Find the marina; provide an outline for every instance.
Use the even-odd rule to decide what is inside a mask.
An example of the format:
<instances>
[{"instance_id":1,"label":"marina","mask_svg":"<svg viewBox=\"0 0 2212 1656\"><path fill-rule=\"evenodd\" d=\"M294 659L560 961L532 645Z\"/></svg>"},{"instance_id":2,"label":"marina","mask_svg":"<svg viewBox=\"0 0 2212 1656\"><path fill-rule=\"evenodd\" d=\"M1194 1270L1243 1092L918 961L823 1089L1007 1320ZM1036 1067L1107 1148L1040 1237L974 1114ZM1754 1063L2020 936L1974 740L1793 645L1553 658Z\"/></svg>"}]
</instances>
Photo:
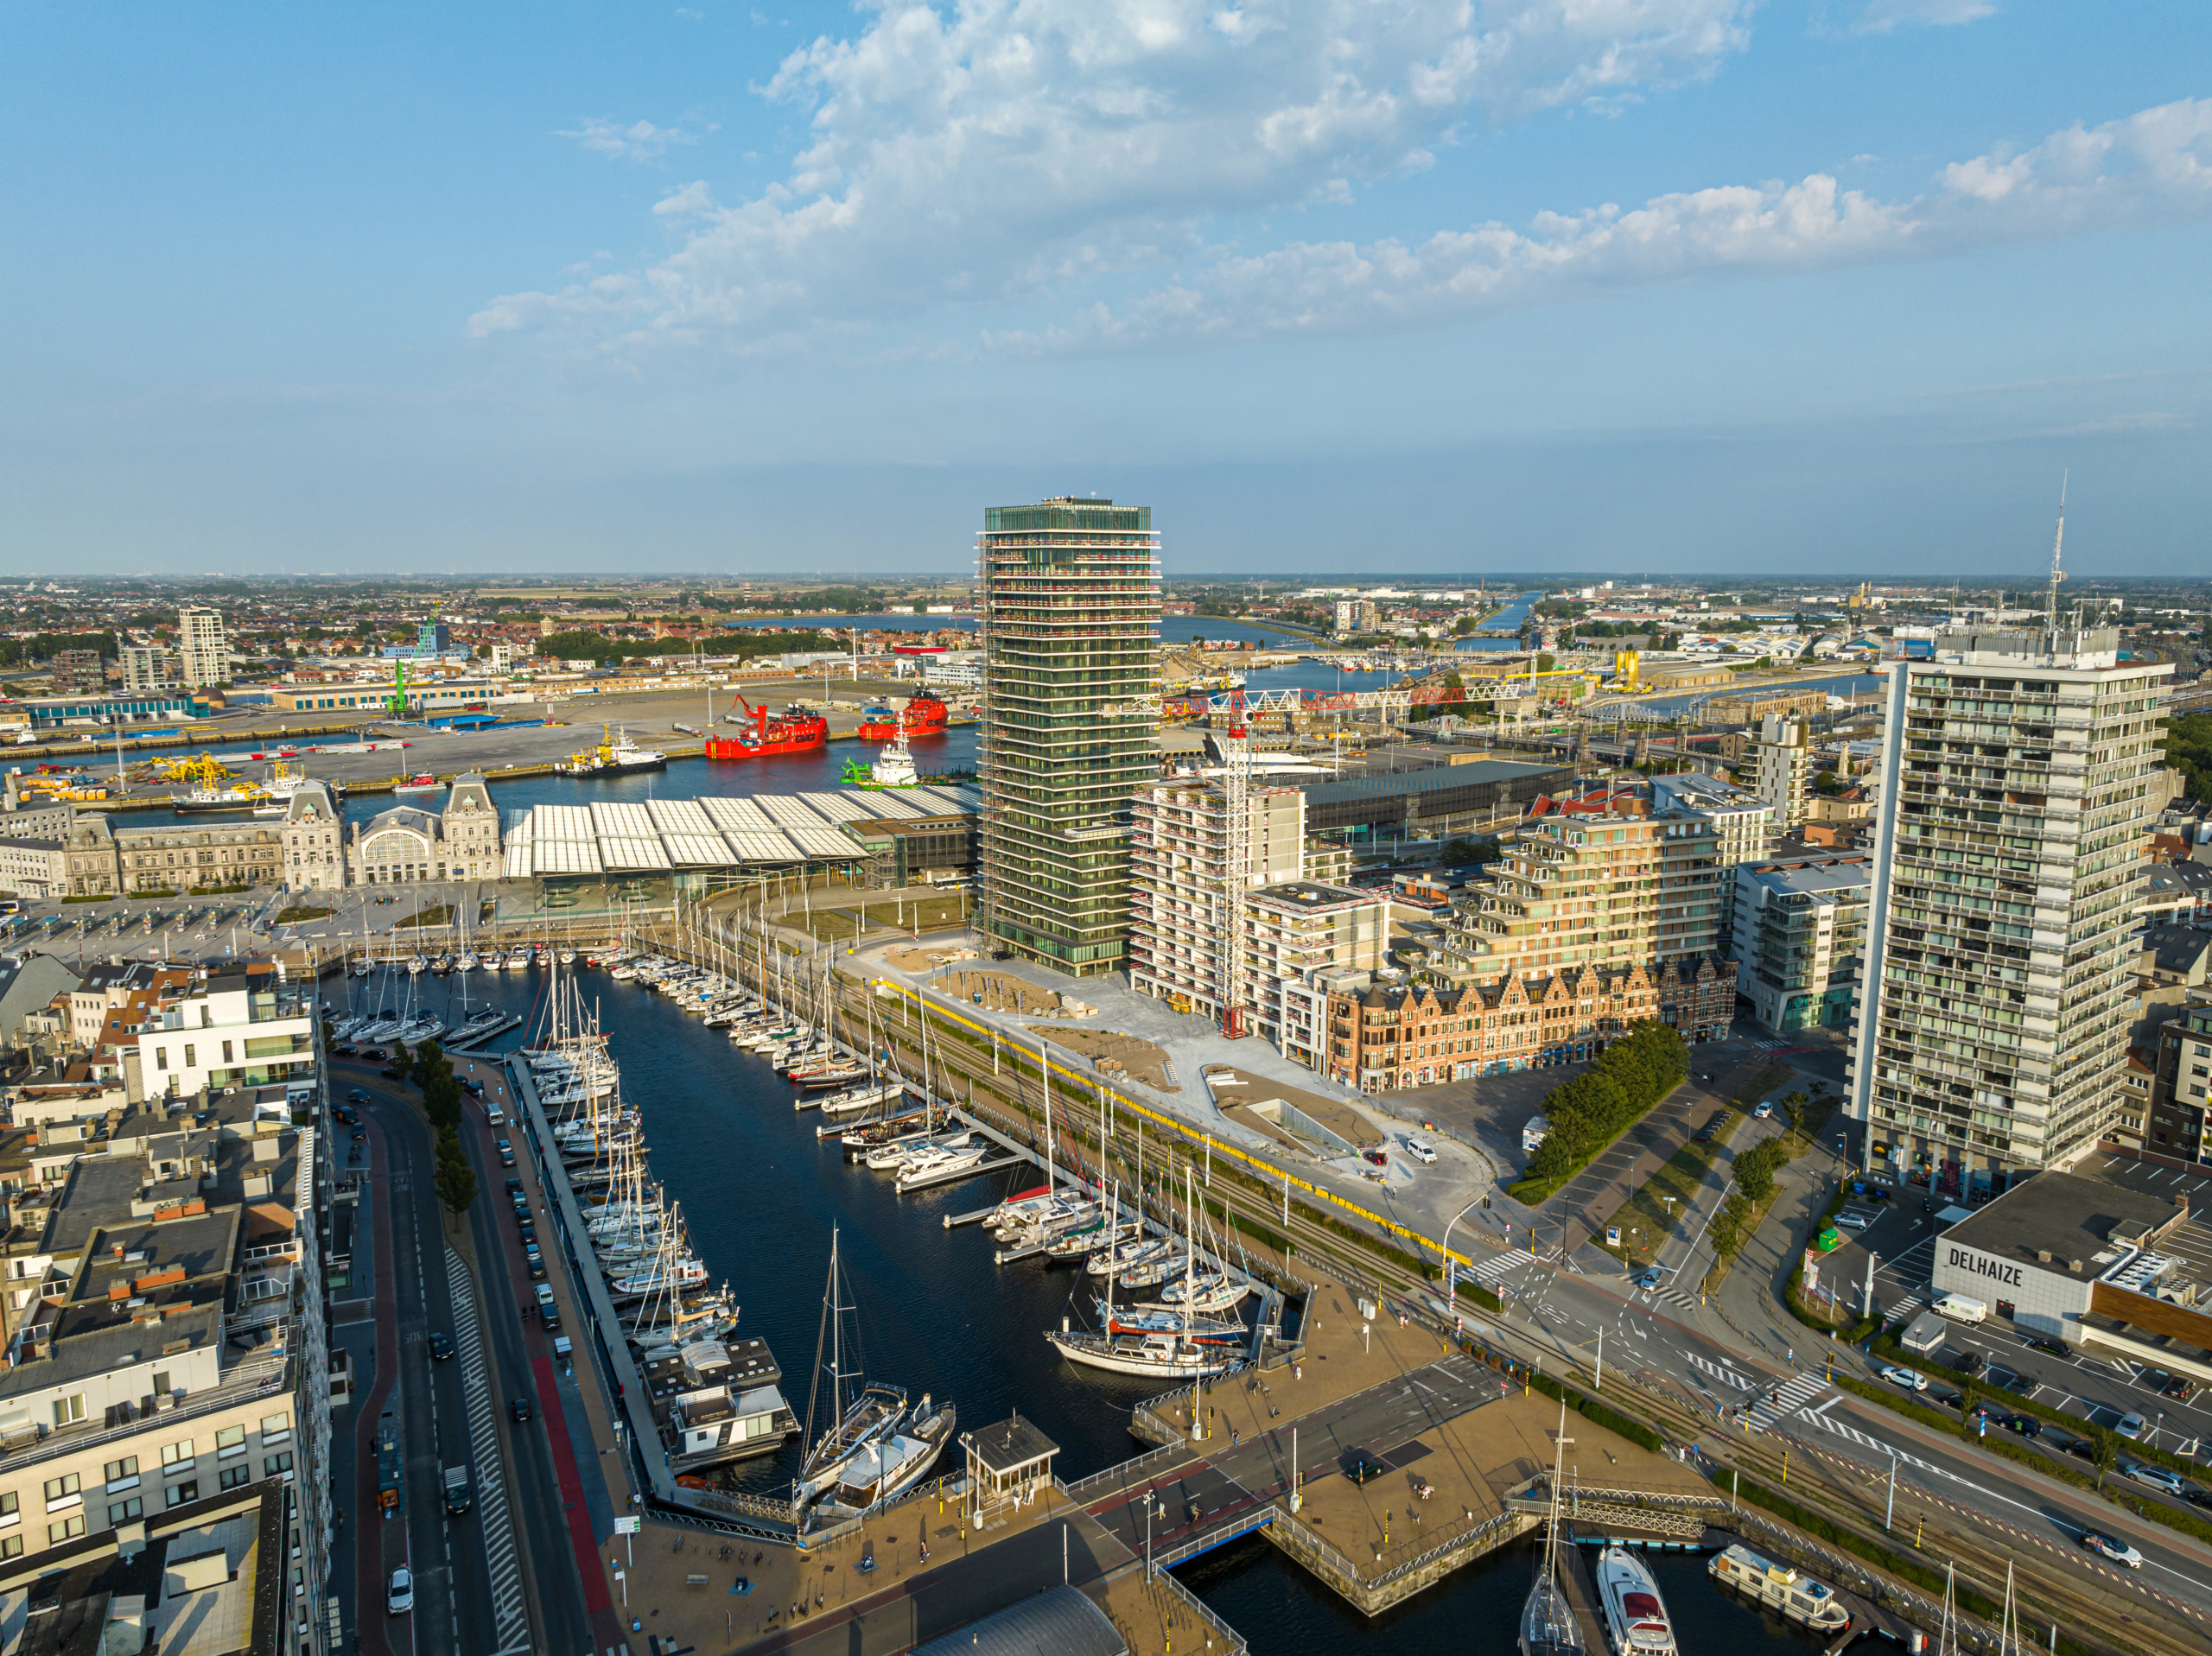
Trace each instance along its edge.
<instances>
[{"instance_id":1,"label":"marina","mask_svg":"<svg viewBox=\"0 0 2212 1656\"><path fill-rule=\"evenodd\" d=\"M844 1122L817 1125L791 1106L804 1094L773 1066L825 1059L802 1035L805 994L758 1019L784 1038L759 1050L730 1039L737 1024L679 972L643 962L572 974L534 955L522 973L397 976L416 993L416 1018L461 1025L486 1008L525 1023L489 1040L533 1107L534 1146L563 1215L592 1246L569 1251L597 1324L667 1336L607 1351L632 1421L666 1456L654 1483L671 1511L715 1509L717 1523L786 1544L801 1540L790 1511L807 1438L784 1387L820 1336L821 1273L747 1266L748 1235L836 1237L870 1380L956 1405L962 1422L1033 1419L1057 1448L1056 1477L1075 1500L1048 1498L1008 1529L1065 1518L1103 1576L1143 1569L1142 1507L1165 1490L1173 1523L1154 1535L1154 1563L1223 1620L1256 1581L1271 1583L1248 1639L1281 1624L1336 1630L1313 1649L1395 1649L1401 1618L1440 1600L1459 1602L1508 1567L1525 1584L1531 1556L1516 1537L1541 1525L1511 1510L1513 1487L1556 1456L1554 1405L1499 1391L1427 1329L1382 1317L1364 1342L1346 1290L1325 1278L1309 1308L1279 1304L1272 1314L1303 1342L1304 1362L1244 1370L1206 1383L1208 1439L1190 1443L1189 1388L1067 1365L1036 1331L1098 1312L1108 1281L1117 1298L1111 1334L1141 1334L1145 1317L1186 1325L1164 1275L1134 1292L1160 1309L1122 1309L1122 1277L1144 1275L1143 1263L1103 1280L1084 1267L1106 1248L1170 1240L1130 1209L1101 1246L1078 1251L1096 1192L1058 1186L1072 1215L1057 1234L1017 1229L1054 1194L1039 1177L1042 1159L988 1124L924 1109L915 1081ZM1433 1548L1377 1527L1376 1557L1345 1570L1358 1525L1385 1505L1331 1460L1300 1462L1300 1431L1321 1440L1414 1379L1458 1400L1436 1409L1413 1487L1394 1475L1393 1504L1421 1532L1430 1514L1395 1500L1423 1486L1457 1514L1460 1547L1406 1570ZM957 1135L991 1145L975 1165L904 1194L868 1157ZM897 1569L899 1505L870 1518L820 1512L801 1551L868 1547ZM957 1501L963 1474L957 1449L923 1477L924 1496ZM549 1064L548 1032L563 1027L579 1060ZM1764 1624L1746 1608L1711 1593L1719 1610L1747 1616L1758 1649ZM884 1307L921 1303L946 1316L885 1316ZM1398 1603L1376 1622L1376 1583ZM1517 1446L1506 1465L1478 1443ZM677 1246L695 1278L670 1274ZM1363 1610L1348 1625L1325 1604ZM1302 1512L1285 1510L1294 1479Z\"/></svg>"}]
</instances>

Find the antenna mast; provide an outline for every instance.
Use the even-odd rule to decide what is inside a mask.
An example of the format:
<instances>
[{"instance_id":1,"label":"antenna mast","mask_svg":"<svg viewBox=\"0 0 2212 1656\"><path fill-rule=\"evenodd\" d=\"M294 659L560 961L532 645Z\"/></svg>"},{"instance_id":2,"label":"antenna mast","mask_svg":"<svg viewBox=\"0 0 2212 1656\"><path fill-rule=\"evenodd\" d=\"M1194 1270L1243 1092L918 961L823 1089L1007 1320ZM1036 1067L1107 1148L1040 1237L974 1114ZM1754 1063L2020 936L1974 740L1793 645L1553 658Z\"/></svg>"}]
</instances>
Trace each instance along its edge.
<instances>
[{"instance_id":1,"label":"antenna mast","mask_svg":"<svg viewBox=\"0 0 2212 1656\"><path fill-rule=\"evenodd\" d=\"M2059 505L2050 578L2047 622L2051 650L2057 648L2059 584L2065 578L2061 565L2063 549L2064 507L2069 472L2063 472L2061 501Z\"/></svg>"}]
</instances>

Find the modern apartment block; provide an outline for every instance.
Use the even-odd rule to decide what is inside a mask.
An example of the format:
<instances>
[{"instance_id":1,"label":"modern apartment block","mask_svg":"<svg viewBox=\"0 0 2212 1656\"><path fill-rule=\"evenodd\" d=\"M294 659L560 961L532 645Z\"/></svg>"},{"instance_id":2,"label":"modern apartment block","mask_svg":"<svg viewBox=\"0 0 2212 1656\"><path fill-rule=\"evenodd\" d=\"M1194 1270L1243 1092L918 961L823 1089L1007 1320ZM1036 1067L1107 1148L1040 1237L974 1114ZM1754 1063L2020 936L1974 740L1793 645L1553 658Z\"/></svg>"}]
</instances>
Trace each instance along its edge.
<instances>
[{"instance_id":1,"label":"modern apartment block","mask_svg":"<svg viewBox=\"0 0 2212 1656\"><path fill-rule=\"evenodd\" d=\"M231 676L230 660L222 614L214 609L188 608L181 609L177 653L183 684L194 688L228 682Z\"/></svg>"},{"instance_id":2,"label":"modern apartment block","mask_svg":"<svg viewBox=\"0 0 2212 1656\"><path fill-rule=\"evenodd\" d=\"M125 694L137 694L170 688L177 683L178 673L176 660L169 651L157 645L126 645L121 650L122 688Z\"/></svg>"},{"instance_id":3,"label":"modern apartment block","mask_svg":"<svg viewBox=\"0 0 2212 1656\"><path fill-rule=\"evenodd\" d=\"M1813 1027L1849 1028L1863 983L1867 907L1872 887L1872 866L1864 854L1843 853L1747 863L1735 869L1733 936L1738 993L1751 1002L1756 1020L1775 1035Z\"/></svg>"},{"instance_id":4,"label":"modern apartment block","mask_svg":"<svg viewBox=\"0 0 2212 1656\"><path fill-rule=\"evenodd\" d=\"M238 1523L236 1558L215 1574L165 1583L159 1598L163 1625L200 1628L175 1646L302 1655L324 1649L329 1631L331 1381L318 1223L333 1196L316 1132L294 1121L323 1119L312 1068L281 1082L156 1098L118 1110L95 1098L81 1121L41 1116L41 1152L13 1205L4 1240L8 1367L0 1372L0 1575L63 1576L105 1546L110 1562L194 1527ZM178 984L163 1010L195 1026L200 991ZM255 1588L236 1602L218 1602L242 1581Z\"/></svg>"},{"instance_id":5,"label":"modern apartment block","mask_svg":"<svg viewBox=\"0 0 2212 1656\"><path fill-rule=\"evenodd\" d=\"M1538 817L1500 837L1501 855L1455 905L1446 929L1443 974L1491 981L1522 980L1529 998L1544 1001L1555 978L1580 983L1586 968L1608 980L1631 968L1640 969L1656 990L1658 1015L1694 1042L1724 1035L1734 1012L1734 977L1716 955L1721 907L1728 899L1713 825L1697 814L1645 817L1605 813ZM1593 1004L1567 1033L1541 1047L1538 1062L1563 1062L1592 1056L1605 1044L1603 1006Z\"/></svg>"},{"instance_id":6,"label":"modern apartment block","mask_svg":"<svg viewBox=\"0 0 2212 1656\"><path fill-rule=\"evenodd\" d=\"M993 946L1077 975L1104 974L1124 967L1130 917L1129 847L1131 796L1159 771L1154 739L1158 714L1159 542L1148 507L1118 505L1106 499L1063 497L1029 505L988 508L978 542L978 615L985 655L981 784L979 925Z\"/></svg>"},{"instance_id":7,"label":"modern apartment block","mask_svg":"<svg viewBox=\"0 0 2212 1656\"><path fill-rule=\"evenodd\" d=\"M1799 720L1770 714L1762 720L1757 735L1749 746L1750 790L1767 802L1773 809L1772 830L1778 834L1791 834L1802 826L1806 819L1813 772L1813 759L1808 726Z\"/></svg>"},{"instance_id":8,"label":"modern apartment block","mask_svg":"<svg viewBox=\"0 0 2212 1656\"><path fill-rule=\"evenodd\" d=\"M1242 985L1230 981L1230 929L1243 926L1243 897L1251 888L1300 879L1303 875L1305 796L1296 788L1250 787L1244 794L1242 827L1232 820L1227 784L1222 777L1186 777L1143 784L1134 790L1131 807L1128 974L1132 988L1220 1024L1248 1000ZM1243 843L1241 874L1231 876L1232 849L1240 834Z\"/></svg>"},{"instance_id":9,"label":"modern apartment block","mask_svg":"<svg viewBox=\"0 0 2212 1656\"><path fill-rule=\"evenodd\" d=\"M2163 763L2170 665L2120 662L2117 631L2054 628L2034 631L1954 630L1936 635L1930 658L1888 662L1867 956L1875 966L1853 1037L1851 1094L1872 1164L1929 1177L1942 1190L1999 1186L2016 1170L2065 1167L2095 1146L2121 1092L2130 1015L2127 994L2155 771Z\"/></svg>"},{"instance_id":10,"label":"modern apartment block","mask_svg":"<svg viewBox=\"0 0 2212 1656\"><path fill-rule=\"evenodd\" d=\"M99 695L105 689L105 668L99 650L77 649L57 651L50 662L51 693L58 696Z\"/></svg>"},{"instance_id":11,"label":"modern apartment block","mask_svg":"<svg viewBox=\"0 0 2212 1656\"><path fill-rule=\"evenodd\" d=\"M1346 973L1372 973L1388 965L1391 903L1385 893L1308 880L1262 888L1249 893L1243 913L1246 940L1241 955L1244 1000L1255 1032L1271 1042L1286 1056L1319 1072L1325 1064L1328 983Z\"/></svg>"},{"instance_id":12,"label":"modern apartment block","mask_svg":"<svg viewBox=\"0 0 2212 1656\"><path fill-rule=\"evenodd\" d=\"M1732 957L1733 904L1726 898L1737 868L1769 856L1778 837L1774 805L1763 796L1703 772L1689 771L1653 777L1651 781L1655 814L1696 815L1712 826L1724 898L1714 949L1724 956Z\"/></svg>"},{"instance_id":13,"label":"modern apartment block","mask_svg":"<svg viewBox=\"0 0 2212 1656\"><path fill-rule=\"evenodd\" d=\"M283 1086L294 1078L311 1078L316 1068L314 998L295 986L279 985L271 975L227 971L209 976L192 994L157 1012L139 1036L137 1048L138 1072L147 1098L188 1096L234 1086Z\"/></svg>"}]
</instances>

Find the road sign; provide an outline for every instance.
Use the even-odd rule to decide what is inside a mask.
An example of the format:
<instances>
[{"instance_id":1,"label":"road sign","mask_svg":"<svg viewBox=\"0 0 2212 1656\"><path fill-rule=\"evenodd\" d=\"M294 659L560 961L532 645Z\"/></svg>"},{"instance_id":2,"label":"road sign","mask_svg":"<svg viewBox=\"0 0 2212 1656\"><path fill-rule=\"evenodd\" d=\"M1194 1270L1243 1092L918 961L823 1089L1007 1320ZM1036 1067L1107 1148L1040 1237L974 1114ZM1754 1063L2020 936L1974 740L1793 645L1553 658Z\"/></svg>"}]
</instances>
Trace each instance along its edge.
<instances>
[{"instance_id":1,"label":"road sign","mask_svg":"<svg viewBox=\"0 0 2212 1656\"><path fill-rule=\"evenodd\" d=\"M614 1519L614 1532L618 1534L634 1534L641 1532L641 1518L635 1515L620 1515Z\"/></svg>"}]
</instances>

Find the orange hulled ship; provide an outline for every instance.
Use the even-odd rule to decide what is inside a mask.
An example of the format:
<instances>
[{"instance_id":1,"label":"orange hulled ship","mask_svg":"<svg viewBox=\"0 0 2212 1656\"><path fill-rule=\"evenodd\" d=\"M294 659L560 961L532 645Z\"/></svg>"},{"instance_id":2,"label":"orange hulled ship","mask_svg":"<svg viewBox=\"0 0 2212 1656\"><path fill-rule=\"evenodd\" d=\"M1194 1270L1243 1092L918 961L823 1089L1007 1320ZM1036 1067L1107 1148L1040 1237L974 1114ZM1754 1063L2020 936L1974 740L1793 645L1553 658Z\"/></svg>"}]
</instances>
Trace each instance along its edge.
<instances>
[{"instance_id":1,"label":"orange hulled ship","mask_svg":"<svg viewBox=\"0 0 2212 1656\"><path fill-rule=\"evenodd\" d=\"M947 726L948 710L943 700L925 691L909 698L902 713L883 704L874 704L863 710L857 734L862 740L889 741L903 733L908 738L943 734Z\"/></svg>"},{"instance_id":2,"label":"orange hulled ship","mask_svg":"<svg viewBox=\"0 0 2212 1656\"><path fill-rule=\"evenodd\" d=\"M756 707L741 695L738 699L750 719L750 726L734 736L709 736L704 740L705 755L710 759L740 759L820 749L825 746L829 730L826 718L796 707L787 707L782 714L772 716L765 707ZM734 714L729 722L740 722Z\"/></svg>"}]
</instances>

